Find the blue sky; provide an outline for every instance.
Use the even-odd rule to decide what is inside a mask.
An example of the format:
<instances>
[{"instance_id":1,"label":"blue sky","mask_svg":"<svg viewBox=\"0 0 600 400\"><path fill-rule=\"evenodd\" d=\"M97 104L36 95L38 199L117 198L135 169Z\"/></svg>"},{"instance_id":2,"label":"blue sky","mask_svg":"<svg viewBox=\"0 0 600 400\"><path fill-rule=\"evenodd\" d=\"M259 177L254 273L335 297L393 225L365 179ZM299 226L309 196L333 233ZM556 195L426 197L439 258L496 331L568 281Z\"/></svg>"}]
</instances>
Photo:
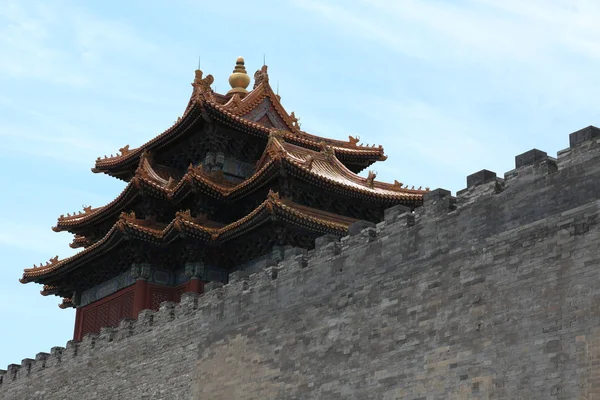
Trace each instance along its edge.
<instances>
[{"instance_id":1,"label":"blue sky","mask_svg":"<svg viewBox=\"0 0 600 400\"><path fill-rule=\"evenodd\" d=\"M464 188L466 175L487 168L501 175L514 167L514 156L535 147L553 154L568 146L568 134L589 125L600 125L600 3L592 0L458 0L454 1L352 0L230 1L208 2L187 0L74 2L66 1L3 0L0 4L0 177L0 264L0 368L67 342L72 336L75 311L58 309L59 298L40 296L40 285L18 283L22 269L56 256L71 256L70 235L49 230L60 214L81 210L83 205L102 206L118 195L125 183L89 172L97 157L115 152L126 144L136 147L169 127L184 112L199 55L202 59L202 70L215 76L214 88L221 93L229 90L227 79L238 55L244 56L250 74L260 67L265 53L272 85L278 83L283 105L300 117L304 131L339 139L358 134L363 142L383 145L390 159L375 166L379 180L458 190Z\"/></svg>"}]
</instances>

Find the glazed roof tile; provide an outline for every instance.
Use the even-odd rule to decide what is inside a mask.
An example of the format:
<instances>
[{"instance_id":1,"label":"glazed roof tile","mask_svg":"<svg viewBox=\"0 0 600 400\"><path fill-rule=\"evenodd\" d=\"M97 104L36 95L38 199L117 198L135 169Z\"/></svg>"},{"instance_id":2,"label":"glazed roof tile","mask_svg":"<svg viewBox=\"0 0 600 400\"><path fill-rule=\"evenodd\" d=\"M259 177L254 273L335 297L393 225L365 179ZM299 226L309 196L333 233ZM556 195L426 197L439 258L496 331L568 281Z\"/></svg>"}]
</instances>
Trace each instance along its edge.
<instances>
[{"instance_id":1,"label":"glazed roof tile","mask_svg":"<svg viewBox=\"0 0 600 400\"><path fill-rule=\"evenodd\" d=\"M242 99L236 93L232 96L225 96L215 93L210 87L212 76L202 77L202 71L196 71L196 78L194 82L192 95L184 113L172 126L138 148L130 149L128 145L119 150L119 155L97 159L93 172L108 172L110 169L136 161L144 151L159 147L175 139L185 132L187 128L205 115L219 120L224 123L243 130L252 135L265 137L279 129L269 127L243 117L267 97L271 103L273 108L286 124L285 135L288 140L298 145L315 149L319 148L319 143L324 141L342 155L351 159L370 159L374 161L387 159L381 146L375 147L357 145L358 140L349 136L349 142L325 138L310 134L301 130L293 113L289 115L279 101L279 96L274 93L268 82L268 78L264 79L247 95Z\"/></svg>"},{"instance_id":2,"label":"glazed roof tile","mask_svg":"<svg viewBox=\"0 0 600 400\"><path fill-rule=\"evenodd\" d=\"M326 147L320 152L310 150L284 141L272 134L268 145L258 165L258 170L246 180L236 185L225 180L217 181L199 167L190 167L184 176L176 183L172 178L166 179L156 172L148 156L142 156L135 176L118 197L105 206L93 209L89 207L85 208L85 212L68 216L61 216L53 230L58 231L68 231L99 222L116 215L139 196L140 189L148 190L156 195L169 200L180 198L190 192L193 185L200 186L203 192L223 200L241 196L260 186L277 174L279 170L273 166L280 162L294 174L323 187L336 187L345 189L350 195L363 196L374 199L401 200L409 202L419 202L426 191L403 188L400 184L392 184L376 181L373 173L367 178L361 177L346 168L330 150ZM73 243L84 243L81 239Z\"/></svg>"},{"instance_id":3,"label":"glazed roof tile","mask_svg":"<svg viewBox=\"0 0 600 400\"><path fill-rule=\"evenodd\" d=\"M341 236L345 234L350 224L357 220L299 205L285 199L280 199L276 193L270 192L268 198L249 214L241 219L228 225L224 225L192 217L189 212L178 212L175 218L167 225L161 225L151 221L137 219L133 213L122 213L119 219L103 238L80 252L72 256L59 261L56 257L46 264L24 270L23 276L20 281L24 283L34 281L42 283L45 277L68 271L108 251L124 239L124 235L134 236L138 239L157 244L166 244L178 237L181 232L207 242L220 243L227 241L259 226L261 222L275 215L291 224L309 229L321 233L333 233ZM55 288L48 286L48 293Z\"/></svg>"}]
</instances>

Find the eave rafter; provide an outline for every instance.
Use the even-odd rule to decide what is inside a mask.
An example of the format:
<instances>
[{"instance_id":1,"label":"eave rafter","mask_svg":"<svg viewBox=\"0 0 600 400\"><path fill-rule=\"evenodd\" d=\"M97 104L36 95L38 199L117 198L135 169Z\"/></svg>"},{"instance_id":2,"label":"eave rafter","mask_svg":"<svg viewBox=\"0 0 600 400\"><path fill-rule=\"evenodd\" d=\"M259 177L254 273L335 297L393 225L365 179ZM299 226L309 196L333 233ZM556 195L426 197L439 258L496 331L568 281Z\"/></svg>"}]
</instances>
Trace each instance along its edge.
<instances>
[{"instance_id":1,"label":"eave rafter","mask_svg":"<svg viewBox=\"0 0 600 400\"><path fill-rule=\"evenodd\" d=\"M80 229L116 216L134 202L142 192L170 202L179 202L191 193L199 192L225 202L235 201L263 186L281 173L282 168L293 175L325 190L335 188L352 197L377 202L398 202L420 204L422 196L427 190L409 189L398 182L391 184L375 181L375 173L371 171L367 178L359 177L346 168L337 158L334 148L322 142L320 153L287 143L283 132L276 131L271 134L262 157L257 163L257 171L245 181L235 185L218 178L218 174L205 172L201 165L196 166L190 165L184 176L178 181L161 177L153 168L150 154L146 152L142 155L134 177L118 197L106 206L94 209L86 208L84 213L65 216L61 216L53 230L58 231L67 231L75 233ZM82 237L76 237L71 247L80 247L90 245L89 241Z\"/></svg>"},{"instance_id":2,"label":"eave rafter","mask_svg":"<svg viewBox=\"0 0 600 400\"><path fill-rule=\"evenodd\" d=\"M289 224L313 232L317 235L328 233L335 234L339 236L346 234L349 226L355 219L328 213L295 204L288 199L280 199L278 193L270 192L268 198L249 214L243 218L230 224L222 225L205 220L201 217L193 217L189 211L178 212L173 220L167 225L161 225L151 221L137 219L134 213L122 213L116 223L102 239L73 256L60 260L56 257L46 264L26 269L20 281L24 283L33 282L43 283L47 278L60 274L66 273L105 253L122 241L134 239L141 240L159 246L166 246L174 240L180 237L191 237L198 240L215 245L219 245L246 233L251 231L262 223L269 220L278 220L285 221ZM53 294L54 287L49 286L44 288L45 294Z\"/></svg>"}]
</instances>

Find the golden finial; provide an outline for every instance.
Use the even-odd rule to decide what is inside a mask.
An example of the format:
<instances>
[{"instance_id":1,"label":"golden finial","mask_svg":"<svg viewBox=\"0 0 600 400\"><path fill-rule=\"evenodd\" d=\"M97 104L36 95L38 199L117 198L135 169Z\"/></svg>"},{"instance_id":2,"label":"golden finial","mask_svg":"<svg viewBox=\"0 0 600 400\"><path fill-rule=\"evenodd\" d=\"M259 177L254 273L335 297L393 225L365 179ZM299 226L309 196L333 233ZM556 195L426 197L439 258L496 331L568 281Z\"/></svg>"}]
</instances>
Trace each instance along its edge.
<instances>
[{"instance_id":1,"label":"golden finial","mask_svg":"<svg viewBox=\"0 0 600 400\"><path fill-rule=\"evenodd\" d=\"M246 89L250 83L250 77L247 73L244 65L244 61L243 57L238 57L236 61L236 65L232 73L229 78L229 84L231 85L232 89L228 91L228 94L236 94L234 93L243 94L247 94L248 92Z\"/></svg>"}]
</instances>

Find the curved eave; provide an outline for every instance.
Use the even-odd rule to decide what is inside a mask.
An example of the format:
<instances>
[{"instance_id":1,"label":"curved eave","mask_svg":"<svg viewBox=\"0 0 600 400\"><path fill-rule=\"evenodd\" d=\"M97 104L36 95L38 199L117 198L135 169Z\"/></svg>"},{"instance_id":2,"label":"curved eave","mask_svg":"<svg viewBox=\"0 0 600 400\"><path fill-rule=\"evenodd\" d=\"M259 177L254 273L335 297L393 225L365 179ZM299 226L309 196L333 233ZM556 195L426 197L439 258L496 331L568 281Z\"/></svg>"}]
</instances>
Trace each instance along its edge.
<instances>
[{"instance_id":1,"label":"curved eave","mask_svg":"<svg viewBox=\"0 0 600 400\"><path fill-rule=\"evenodd\" d=\"M166 145L175 140L187 132L190 127L194 126L197 121L203 118L201 109L195 102L178 121L165 131L136 149L130 150L124 154L112 157L102 159L98 158L92 171L95 173L104 173L128 181L131 177L131 169L136 167L143 152L149 150Z\"/></svg>"},{"instance_id":2,"label":"curved eave","mask_svg":"<svg viewBox=\"0 0 600 400\"><path fill-rule=\"evenodd\" d=\"M342 193L352 197L381 202L402 202L408 204L419 204L425 191L404 189L378 181L373 181L372 187L368 187L367 179L356 175L334 156L327 162L332 168L333 175L316 172L311 168L307 168L296 156L286 150L289 144L282 145L277 140L270 142L265 151L263 164L261 168L245 181L235 186L225 186L211 180L207 175L192 168L175 184L170 184L155 173L146 159L135 176L117 198L107 205L88 213L59 219L55 231L67 231L76 233L95 224L115 217L137 199L142 192L164 200L176 202L181 201L192 192L203 193L221 201L233 201L263 186L279 174L279 164L298 178L324 189ZM89 242L80 239L71 243L73 248L89 245ZM321 157L319 153L297 147L306 153ZM271 154L270 148L281 151L281 155Z\"/></svg>"},{"instance_id":3,"label":"curved eave","mask_svg":"<svg viewBox=\"0 0 600 400\"><path fill-rule=\"evenodd\" d=\"M131 180L131 170L137 164L142 153L147 150L151 151L158 147L162 147L175 140L185 133L201 118L207 120L214 119L232 128L237 129L254 136L266 139L276 129L267 127L261 124L242 117L231 107L208 100L203 96L192 95L191 102L184 114L174 125L141 146L114 157L98 158L92 171L96 173L105 173L127 181ZM357 146L348 142L311 135L294 127L289 116L281 104L277 101L273 101L273 95L271 87L266 87L264 95L256 98L261 100L265 97L270 97L276 111L288 126L290 130L286 132L286 139L295 144L315 150L319 149L320 143L324 142L334 147L341 160L348 163L355 163L364 168L377 161L382 161L387 159L381 146L373 147ZM244 107L243 112L248 113L252 108ZM251 106L255 107L258 102L254 101ZM252 97L252 91L247 97ZM215 97L214 92L211 97Z\"/></svg>"},{"instance_id":4,"label":"curved eave","mask_svg":"<svg viewBox=\"0 0 600 400\"><path fill-rule=\"evenodd\" d=\"M139 193L135 185L130 182L120 194L112 201L106 205L95 209L90 212L78 215L67 217L60 217L57 222L57 225L52 228L53 231L58 232L67 231L71 233L75 233L79 230L86 227L105 220L113 215L120 212L129 204L136 199Z\"/></svg>"},{"instance_id":5,"label":"curved eave","mask_svg":"<svg viewBox=\"0 0 600 400\"><path fill-rule=\"evenodd\" d=\"M45 266L35 268L25 269L20 282L25 283L32 282L43 283L49 279L58 275L63 275L105 254L124 240L137 239L160 246L164 246L181 236L190 236L207 243L220 244L253 230L269 220L278 219L283 220L295 226L320 233L330 233L340 235L347 233L348 226L356 219L334 215L294 204L283 200L279 200L276 194L271 196L244 218L220 228L206 227L189 216L183 213L179 213L174 220L163 229L158 229L141 225L144 222L122 217L118 221L102 239L73 256L60 261L56 260Z\"/></svg>"},{"instance_id":6,"label":"curved eave","mask_svg":"<svg viewBox=\"0 0 600 400\"><path fill-rule=\"evenodd\" d=\"M61 302L61 303L58 304L58 307L62 309L73 308L74 306L74 302L73 304L72 298L63 298Z\"/></svg>"}]
</instances>

